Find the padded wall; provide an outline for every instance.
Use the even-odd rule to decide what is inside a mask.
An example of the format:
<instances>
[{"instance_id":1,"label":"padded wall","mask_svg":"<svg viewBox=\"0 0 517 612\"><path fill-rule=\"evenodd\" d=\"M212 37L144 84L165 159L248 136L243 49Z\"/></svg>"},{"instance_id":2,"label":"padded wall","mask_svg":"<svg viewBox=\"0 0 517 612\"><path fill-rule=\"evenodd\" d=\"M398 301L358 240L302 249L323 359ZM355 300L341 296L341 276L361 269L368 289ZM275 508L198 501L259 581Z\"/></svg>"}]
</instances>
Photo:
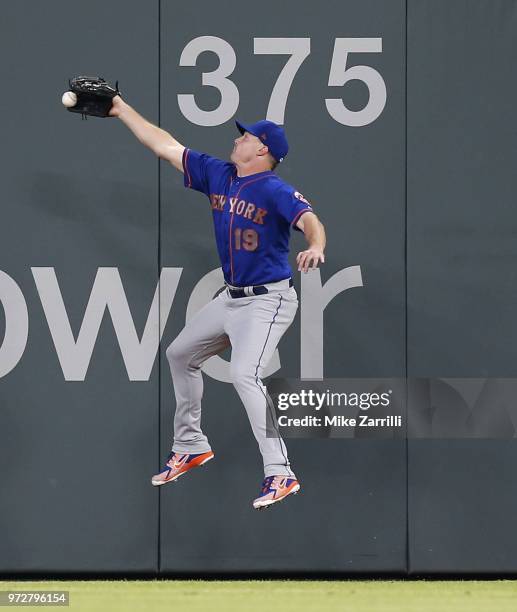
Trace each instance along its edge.
<instances>
[{"instance_id":1,"label":"padded wall","mask_svg":"<svg viewBox=\"0 0 517 612\"><path fill-rule=\"evenodd\" d=\"M515 228L515 151L513 131L516 6L511 0L478 3L417 0L332 2L321 5L264 2L257 16L233 0L189 5L170 1L93 3L86 12L77 2L55 0L42 6L22 0L3 7L0 72L11 91L27 92L27 74L34 94L4 96L1 162L3 222L0 226L0 455L3 477L0 505L0 573L162 572L492 572L515 571L516 546L511 521L517 502L512 472L517 454L512 430L505 439L291 439L286 442L304 494L267 513L255 513L250 505L262 478L261 460L242 405L228 379L229 351L205 366L204 428L214 448L217 460L179 484L155 490L149 481L171 446L174 397L165 351L192 313L221 285L208 201L200 194L185 190L181 174L140 145L118 120L81 118L64 110L59 99L70 75L95 73L119 82L125 100L190 147L227 159L236 133L234 118L249 121L267 117L285 125L292 151L277 173L309 198L328 231L327 263L309 278L294 274L301 308L272 362L269 374L284 378L510 378L514 377ZM320 333L313 325L314 291L320 283L342 282L353 273L356 285L340 289L325 308ZM305 243L297 232L292 238L292 262Z\"/></svg>"},{"instance_id":2,"label":"padded wall","mask_svg":"<svg viewBox=\"0 0 517 612\"><path fill-rule=\"evenodd\" d=\"M95 321L102 316L101 300L116 289L116 278L109 276L97 287L99 302L85 315L99 269L120 277L133 321L126 326L119 311L121 337L130 338L131 324L141 339L158 279L158 178L156 158L137 145L131 135L113 120L92 118L82 122L79 115L65 112L60 99L70 75L99 73L106 78L117 76L129 100L152 120L157 121L158 95L158 6L137 1L93 2L87 9L75 1L20 2L3 5L0 72L11 93L2 97L2 222L0 226L0 268L2 272L2 365L10 369L0 380L0 415L2 483L0 498L0 571L91 572L145 572L157 570L158 500L147 479L158 462L158 379L156 366L149 381L130 381L111 319L106 310L97 334ZM159 324L156 316L147 336L157 345ZM23 351L23 337L28 323L28 337ZM53 336L60 347L59 359Z\"/></svg>"},{"instance_id":3,"label":"padded wall","mask_svg":"<svg viewBox=\"0 0 517 612\"><path fill-rule=\"evenodd\" d=\"M408 366L410 376L481 379L474 400L483 386L483 379L511 378L516 376L514 306L517 297L515 263L517 257L515 195L517 186L514 114L517 86L515 80L517 5L508 1L483 2L411 0L408 5ZM442 439L409 441L409 524L410 570L414 572L508 572L517 570L517 541L512 535L517 502L514 469L517 458L517 446L513 439ZM495 414L503 395L484 406L486 420ZM496 436L513 438L514 432L499 421Z\"/></svg>"}]
</instances>

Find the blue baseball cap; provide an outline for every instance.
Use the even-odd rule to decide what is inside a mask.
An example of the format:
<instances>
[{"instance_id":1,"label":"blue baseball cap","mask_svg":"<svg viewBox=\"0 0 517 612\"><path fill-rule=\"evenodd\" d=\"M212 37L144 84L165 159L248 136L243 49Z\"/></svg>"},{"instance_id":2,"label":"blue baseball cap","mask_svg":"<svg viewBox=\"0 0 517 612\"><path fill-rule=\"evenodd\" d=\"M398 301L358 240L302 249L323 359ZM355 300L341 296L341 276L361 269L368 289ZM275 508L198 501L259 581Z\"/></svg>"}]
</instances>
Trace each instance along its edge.
<instances>
[{"instance_id":1,"label":"blue baseball cap","mask_svg":"<svg viewBox=\"0 0 517 612\"><path fill-rule=\"evenodd\" d=\"M240 133L248 132L257 137L263 144L267 146L270 153L276 161L281 162L288 153L288 144L284 129L272 121L262 120L252 124L246 125L237 121L235 122Z\"/></svg>"}]
</instances>

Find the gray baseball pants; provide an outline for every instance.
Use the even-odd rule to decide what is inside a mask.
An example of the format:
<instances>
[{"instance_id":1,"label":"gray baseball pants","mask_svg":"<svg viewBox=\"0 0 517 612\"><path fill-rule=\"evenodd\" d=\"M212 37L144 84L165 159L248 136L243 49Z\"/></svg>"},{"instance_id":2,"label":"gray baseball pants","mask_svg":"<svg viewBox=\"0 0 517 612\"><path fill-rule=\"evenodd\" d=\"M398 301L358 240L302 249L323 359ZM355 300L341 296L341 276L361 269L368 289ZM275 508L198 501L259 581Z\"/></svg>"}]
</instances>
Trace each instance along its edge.
<instances>
[{"instance_id":1,"label":"gray baseball pants","mask_svg":"<svg viewBox=\"0 0 517 612\"><path fill-rule=\"evenodd\" d=\"M166 354L170 366L176 401L173 452L182 453L203 453L211 450L208 440L201 429L201 403L203 392L203 382L201 366L205 360L231 346L231 380L245 408L263 459L265 476L280 475L294 476L289 463L286 447L278 432L271 433L271 423L276 421L272 402L261 379L265 367L271 358L279 341L294 319L298 306L298 299L294 287L288 288L288 280L266 285L270 292L263 295L235 298L230 297L227 288L202 308L188 323L167 349ZM265 418L268 410L271 418ZM269 427L270 437L266 436Z\"/></svg>"}]
</instances>

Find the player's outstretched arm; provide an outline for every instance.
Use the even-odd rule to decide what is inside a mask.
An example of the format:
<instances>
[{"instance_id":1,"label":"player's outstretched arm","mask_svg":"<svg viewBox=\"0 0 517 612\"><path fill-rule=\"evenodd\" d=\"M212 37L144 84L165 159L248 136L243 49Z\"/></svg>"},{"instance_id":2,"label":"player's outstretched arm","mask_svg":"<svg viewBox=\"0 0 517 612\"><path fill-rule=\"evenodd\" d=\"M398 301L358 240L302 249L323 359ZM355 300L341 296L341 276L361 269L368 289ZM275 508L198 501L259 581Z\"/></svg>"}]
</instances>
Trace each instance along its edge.
<instances>
[{"instance_id":1,"label":"player's outstretched arm","mask_svg":"<svg viewBox=\"0 0 517 612\"><path fill-rule=\"evenodd\" d=\"M299 253L296 259L298 266L298 271L307 272L311 266L313 270L318 266L319 262L324 263L325 259L324 255L324 251L326 244L326 239L325 230L323 225L315 214L311 212L307 212L299 218L296 224L304 233L306 239L309 245L308 249Z\"/></svg>"},{"instance_id":2,"label":"player's outstretched arm","mask_svg":"<svg viewBox=\"0 0 517 612\"><path fill-rule=\"evenodd\" d=\"M149 148L159 157L170 162L174 167L183 172L182 158L185 147L173 138L169 133L148 121L143 117L119 96L114 96L113 103L110 112L110 116L117 117L131 130L140 142Z\"/></svg>"}]
</instances>

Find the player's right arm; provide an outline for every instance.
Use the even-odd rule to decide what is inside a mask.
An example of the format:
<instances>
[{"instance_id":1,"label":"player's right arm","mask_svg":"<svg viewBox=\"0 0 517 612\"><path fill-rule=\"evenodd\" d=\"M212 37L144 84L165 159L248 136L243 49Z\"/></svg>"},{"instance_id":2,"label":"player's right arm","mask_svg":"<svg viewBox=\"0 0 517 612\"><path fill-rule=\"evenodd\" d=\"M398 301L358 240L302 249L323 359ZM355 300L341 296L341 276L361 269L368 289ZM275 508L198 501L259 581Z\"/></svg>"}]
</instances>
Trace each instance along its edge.
<instances>
[{"instance_id":1,"label":"player's right arm","mask_svg":"<svg viewBox=\"0 0 517 612\"><path fill-rule=\"evenodd\" d=\"M170 162L176 168L183 173L184 171L182 160L185 147L164 130L152 124L143 117L119 96L113 97L113 104L109 114L114 117L118 117L133 133L140 142L149 148L160 158Z\"/></svg>"}]
</instances>

